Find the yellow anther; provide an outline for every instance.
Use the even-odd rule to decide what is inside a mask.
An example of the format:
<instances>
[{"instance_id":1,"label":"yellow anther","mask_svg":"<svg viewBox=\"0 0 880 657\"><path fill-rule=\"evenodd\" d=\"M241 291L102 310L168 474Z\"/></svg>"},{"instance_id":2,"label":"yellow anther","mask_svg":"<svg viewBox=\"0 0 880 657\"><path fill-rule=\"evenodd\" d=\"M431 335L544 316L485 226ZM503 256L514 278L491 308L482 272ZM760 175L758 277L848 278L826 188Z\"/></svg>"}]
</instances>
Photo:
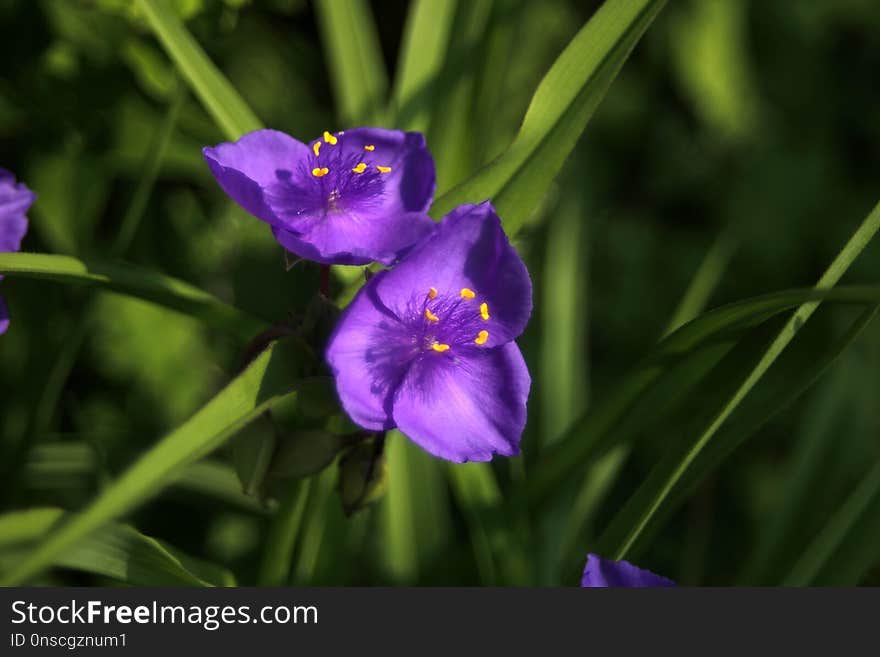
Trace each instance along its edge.
<instances>
[{"instance_id":1,"label":"yellow anther","mask_svg":"<svg viewBox=\"0 0 880 657\"><path fill-rule=\"evenodd\" d=\"M437 352L441 353L446 351L450 349L450 345L446 344L434 342L432 345L432 349Z\"/></svg>"},{"instance_id":2,"label":"yellow anther","mask_svg":"<svg viewBox=\"0 0 880 657\"><path fill-rule=\"evenodd\" d=\"M320 151L321 143L320 141L316 141L313 145L313 151L316 157L318 157Z\"/></svg>"},{"instance_id":3,"label":"yellow anther","mask_svg":"<svg viewBox=\"0 0 880 657\"><path fill-rule=\"evenodd\" d=\"M438 294L438 290L436 288L432 287L429 290L428 294L428 298L430 299L434 299L436 298Z\"/></svg>"},{"instance_id":4,"label":"yellow anther","mask_svg":"<svg viewBox=\"0 0 880 657\"><path fill-rule=\"evenodd\" d=\"M433 322L437 322L439 321L439 317L433 313L432 314L431 310L426 308L424 312L424 316L430 321Z\"/></svg>"},{"instance_id":5,"label":"yellow anther","mask_svg":"<svg viewBox=\"0 0 880 657\"><path fill-rule=\"evenodd\" d=\"M362 162L358 164L353 168L352 167L352 172L359 174L364 172L368 166L364 163Z\"/></svg>"},{"instance_id":6,"label":"yellow anther","mask_svg":"<svg viewBox=\"0 0 880 657\"><path fill-rule=\"evenodd\" d=\"M387 173L391 171L391 167L387 166L385 166L377 165L377 170L381 173Z\"/></svg>"},{"instance_id":7,"label":"yellow anther","mask_svg":"<svg viewBox=\"0 0 880 657\"><path fill-rule=\"evenodd\" d=\"M472 299L476 297L474 291L468 288L462 288L460 292L461 298Z\"/></svg>"},{"instance_id":8,"label":"yellow anther","mask_svg":"<svg viewBox=\"0 0 880 657\"><path fill-rule=\"evenodd\" d=\"M489 320L490 317L487 303L483 302L480 306L480 313L483 320Z\"/></svg>"},{"instance_id":9,"label":"yellow anther","mask_svg":"<svg viewBox=\"0 0 880 657\"><path fill-rule=\"evenodd\" d=\"M364 146L364 150L369 151L371 152L375 150L375 146L371 144L369 144Z\"/></svg>"},{"instance_id":10,"label":"yellow anther","mask_svg":"<svg viewBox=\"0 0 880 657\"><path fill-rule=\"evenodd\" d=\"M474 341L476 344L480 345L484 344L488 340L489 334L487 330L481 330L478 334Z\"/></svg>"},{"instance_id":11,"label":"yellow anther","mask_svg":"<svg viewBox=\"0 0 880 657\"><path fill-rule=\"evenodd\" d=\"M316 177L321 177L326 175L329 173L329 169L327 167L319 168L312 168L312 175Z\"/></svg>"},{"instance_id":12,"label":"yellow anther","mask_svg":"<svg viewBox=\"0 0 880 657\"><path fill-rule=\"evenodd\" d=\"M323 131L323 138L325 142L331 145L337 144L338 139L333 135L327 131Z\"/></svg>"}]
</instances>

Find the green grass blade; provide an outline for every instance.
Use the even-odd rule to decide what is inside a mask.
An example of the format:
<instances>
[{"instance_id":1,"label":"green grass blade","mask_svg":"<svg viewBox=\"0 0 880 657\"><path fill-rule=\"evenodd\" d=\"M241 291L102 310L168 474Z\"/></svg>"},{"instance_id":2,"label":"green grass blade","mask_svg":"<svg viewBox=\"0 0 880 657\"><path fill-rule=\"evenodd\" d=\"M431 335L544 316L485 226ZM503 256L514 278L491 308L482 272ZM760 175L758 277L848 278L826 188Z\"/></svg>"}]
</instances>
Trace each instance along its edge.
<instances>
[{"instance_id":1,"label":"green grass blade","mask_svg":"<svg viewBox=\"0 0 880 657\"><path fill-rule=\"evenodd\" d=\"M110 577L131 585L150 586L197 586L234 585L234 577L225 569L188 557L157 540L142 534L129 525L111 524L94 533L72 548L59 555L52 565ZM44 538L62 519L65 514L60 508L35 508L25 511L8 513L0 517L0 562L7 562L17 550L29 549L32 544Z\"/></svg>"},{"instance_id":2,"label":"green grass blade","mask_svg":"<svg viewBox=\"0 0 880 657\"><path fill-rule=\"evenodd\" d=\"M436 76L436 83L427 85L421 93L416 94L411 104L417 105L416 116L429 115L428 145L435 160L437 175L437 195L441 194L473 173L480 166L479 152L484 136L477 133L474 107L477 88L478 67L473 63L482 61L489 20L493 5L492 0L462 4L455 17L442 71ZM455 4L451 2L443 3L424 3L434 9ZM416 54L424 54L423 49L416 49ZM438 97L443 99L442 103L436 101Z\"/></svg>"},{"instance_id":3,"label":"green grass blade","mask_svg":"<svg viewBox=\"0 0 880 657\"><path fill-rule=\"evenodd\" d=\"M415 0L410 5L402 41L392 100L396 126L407 129L428 132L433 108L439 102L435 90L445 60L458 0ZM490 3L482 2L477 4L485 5Z\"/></svg>"},{"instance_id":4,"label":"green grass blade","mask_svg":"<svg viewBox=\"0 0 880 657\"><path fill-rule=\"evenodd\" d=\"M138 230L177 124L179 115L187 96L186 87L179 82L165 115L150 145L139 174L136 190L120 223L118 232L109 252L112 258L121 257L127 252Z\"/></svg>"},{"instance_id":5,"label":"green grass blade","mask_svg":"<svg viewBox=\"0 0 880 657\"><path fill-rule=\"evenodd\" d=\"M806 549L783 581L783 586L809 586L836 551L854 529L867 510L880 499L880 460L871 469L854 491L815 539Z\"/></svg>"},{"instance_id":6,"label":"green grass blade","mask_svg":"<svg viewBox=\"0 0 880 657\"><path fill-rule=\"evenodd\" d=\"M289 582L294 549L302 521L308 496L310 480L297 480L290 486L277 511L271 525L258 578L258 586L285 586Z\"/></svg>"},{"instance_id":7,"label":"green grass blade","mask_svg":"<svg viewBox=\"0 0 880 657\"><path fill-rule=\"evenodd\" d=\"M627 520L619 523L629 525L629 529L619 543L614 542L614 549L608 553L615 559L622 559L626 557L640 535L693 463L729 417L787 347L798 331L817 309L820 301L812 301L799 306L793 315L786 323L752 370L696 439L692 446L662 481L653 494L638 496L646 500L644 504L628 506L621 512ZM826 290L834 286L880 228L880 203L866 218L817 283L816 290ZM651 484L655 483L654 479L649 479Z\"/></svg>"},{"instance_id":8,"label":"green grass blade","mask_svg":"<svg viewBox=\"0 0 880 657\"><path fill-rule=\"evenodd\" d=\"M723 306L702 315L665 338L644 358L639 366L612 389L603 400L575 422L562 438L551 447L532 471L524 494L529 505L539 504L559 483L578 471L582 471L591 459L617 444L607 440L610 432L638 400L673 366L695 353L707 350L728 349L748 329L758 325L779 314L807 303L821 301L873 306L880 301L880 287L852 286L826 290L814 289L797 289L768 294Z\"/></svg>"},{"instance_id":9,"label":"green grass blade","mask_svg":"<svg viewBox=\"0 0 880 657\"><path fill-rule=\"evenodd\" d=\"M368 3L363 0L316 0L315 7L322 41L329 64L332 85L342 127L364 124L382 125L384 121L382 114L387 92L387 78L375 23Z\"/></svg>"},{"instance_id":10,"label":"green grass blade","mask_svg":"<svg viewBox=\"0 0 880 657\"><path fill-rule=\"evenodd\" d=\"M437 199L432 209L432 216L440 217L458 205L492 199L510 235L515 234L543 197L616 75L642 35L665 4L665 0L607 0L567 46L537 88L516 138L507 151L468 180Z\"/></svg>"},{"instance_id":11,"label":"green grass blade","mask_svg":"<svg viewBox=\"0 0 880 657\"><path fill-rule=\"evenodd\" d=\"M261 122L230 83L210 60L165 0L137 0L137 5L146 17L153 31L170 57L227 139L238 139L242 134L261 128Z\"/></svg>"},{"instance_id":12,"label":"green grass blade","mask_svg":"<svg viewBox=\"0 0 880 657\"><path fill-rule=\"evenodd\" d=\"M0 273L13 277L24 277L97 287L140 298L195 317L218 329L230 332L244 339L249 339L266 327L266 323L222 302L213 296L183 281L148 270L129 265L80 260L69 256L29 253L0 253Z\"/></svg>"},{"instance_id":13,"label":"green grass blade","mask_svg":"<svg viewBox=\"0 0 880 657\"><path fill-rule=\"evenodd\" d=\"M845 333L817 351L815 342L809 342L807 334L783 354L762 381L761 394L755 393L746 398L737 410L694 461L662 508L654 517L649 526L651 531L644 530L636 546L644 545L676 508L685 502L706 476L716 468L746 440L808 390L856 339L876 315L877 307L872 305L859 316ZM689 403L676 410L672 416L663 417L650 439L672 445L635 493L608 526L599 543L598 550L612 552L632 526L632 514L645 507L692 449L695 438L711 419L728 404L731 395L750 375L755 365L764 355L769 341L779 328L769 325L752 332L702 381Z\"/></svg>"},{"instance_id":14,"label":"green grass blade","mask_svg":"<svg viewBox=\"0 0 880 657\"><path fill-rule=\"evenodd\" d=\"M184 468L223 444L239 430L280 399L292 394L299 372L307 358L303 347L297 341L287 340L272 345L261 354L240 374L188 421L167 435L98 496L85 510L74 516L34 549L26 558L0 580L0 585L20 584L48 568L60 555L99 528L124 515L154 496L176 480Z\"/></svg>"},{"instance_id":15,"label":"green grass blade","mask_svg":"<svg viewBox=\"0 0 880 657\"><path fill-rule=\"evenodd\" d=\"M403 584L416 581L424 569L447 539L450 530L449 503L443 462L429 455L397 430L388 433L385 451L387 461L388 481L387 490L379 508L384 536L382 551L382 563L394 582Z\"/></svg>"},{"instance_id":16,"label":"green grass blade","mask_svg":"<svg viewBox=\"0 0 880 657\"><path fill-rule=\"evenodd\" d=\"M558 208L554 219L547 227L548 232L543 279L541 366L541 436L543 446L561 436L566 428L585 411L590 396L587 352L589 299L587 234L588 222L581 202L574 200Z\"/></svg>"},{"instance_id":17,"label":"green grass blade","mask_svg":"<svg viewBox=\"0 0 880 657\"><path fill-rule=\"evenodd\" d=\"M679 305L676 309L665 331L664 336L676 330L699 315L705 308L711 295L721 278L736 248L736 241L730 229L721 233L705 256L698 270L693 277Z\"/></svg>"}]
</instances>

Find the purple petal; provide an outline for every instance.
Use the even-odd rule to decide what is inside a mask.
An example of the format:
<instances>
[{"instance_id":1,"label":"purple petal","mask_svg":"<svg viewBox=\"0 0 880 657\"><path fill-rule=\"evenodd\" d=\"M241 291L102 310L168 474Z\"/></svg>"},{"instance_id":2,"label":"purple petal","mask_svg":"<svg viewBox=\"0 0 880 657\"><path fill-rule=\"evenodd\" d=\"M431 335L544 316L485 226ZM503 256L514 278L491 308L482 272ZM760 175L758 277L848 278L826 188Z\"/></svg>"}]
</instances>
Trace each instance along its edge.
<instances>
[{"instance_id":1,"label":"purple petal","mask_svg":"<svg viewBox=\"0 0 880 657\"><path fill-rule=\"evenodd\" d=\"M307 160L310 152L308 147L285 133L269 129L248 132L237 141L204 148L203 154L213 174L224 191L243 208L258 218L271 223L280 221L266 195L281 182L302 177L302 164Z\"/></svg>"},{"instance_id":2,"label":"purple petal","mask_svg":"<svg viewBox=\"0 0 880 657\"><path fill-rule=\"evenodd\" d=\"M15 252L19 250L21 242L26 233L28 225L26 213L36 198L35 194L22 183L16 183L13 175L7 170L0 168L0 252Z\"/></svg>"},{"instance_id":3,"label":"purple petal","mask_svg":"<svg viewBox=\"0 0 880 657\"><path fill-rule=\"evenodd\" d=\"M326 264L360 265L375 261L390 265L406 250L435 229L436 225L426 214L419 212L389 214L378 219L353 213L339 213L326 216L324 221L315 224L306 232L300 235L279 227L273 227L274 236L286 249L304 258Z\"/></svg>"},{"instance_id":4,"label":"purple petal","mask_svg":"<svg viewBox=\"0 0 880 657\"><path fill-rule=\"evenodd\" d=\"M0 335L4 334L7 330L9 326L9 314L2 296L0 296Z\"/></svg>"},{"instance_id":5,"label":"purple petal","mask_svg":"<svg viewBox=\"0 0 880 657\"><path fill-rule=\"evenodd\" d=\"M27 212L37 196L22 183L16 183L14 174L0 167L0 252L16 252L20 250L20 246L28 227ZM9 315L4 301L0 296L0 334L6 333L9 325Z\"/></svg>"},{"instance_id":6,"label":"purple petal","mask_svg":"<svg viewBox=\"0 0 880 657\"><path fill-rule=\"evenodd\" d=\"M477 317L484 302L489 318L484 325L490 335L486 346L496 346L514 339L524 330L532 310L532 284L525 265L504 234L499 218L488 201L478 205L462 205L445 217L434 233L416 245L406 258L383 279L377 290L382 302L401 317L411 303L413 290L426 292L433 286L444 300L458 298L461 290L466 289L474 293L474 298L469 300Z\"/></svg>"},{"instance_id":7,"label":"purple petal","mask_svg":"<svg viewBox=\"0 0 880 657\"><path fill-rule=\"evenodd\" d=\"M404 326L375 299L375 285L387 272L380 272L363 287L341 316L328 344L326 358L335 377L337 390L343 406L353 421L367 429L378 430L393 428L390 410L393 395L409 366L411 342Z\"/></svg>"},{"instance_id":8,"label":"purple petal","mask_svg":"<svg viewBox=\"0 0 880 657\"><path fill-rule=\"evenodd\" d=\"M517 344L511 343L492 349L474 349L465 354L431 352L413 362L394 398L393 418L400 430L431 454L455 462L490 460L494 454L509 456L519 453L519 443L526 419L526 406L530 385L529 373Z\"/></svg>"},{"instance_id":9,"label":"purple petal","mask_svg":"<svg viewBox=\"0 0 880 657\"><path fill-rule=\"evenodd\" d=\"M350 153L369 165L390 167L391 171L382 175L386 190L383 211L414 212L426 212L431 204L436 186L436 179L434 161L426 146L424 135L420 133L378 128L363 127L344 131L341 135L339 143L345 153ZM365 151L366 146L374 146L373 150Z\"/></svg>"},{"instance_id":10,"label":"purple petal","mask_svg":"<svg viewBox=\"0 0 880 657\"><path fill-rule=\"evenodd\" d=\"M581 581L581 587L671 587L677 585L671 580L639 568L626 561L616 561L608 560L594 554L589 553Z\"/></svg>"},{"instance_id":11,"label":"purple petal","mask_svg":"<svg viewBox=\"0 0 880 657\"><path fill-rule=\"evenodd\" d=\"M430 205L435 186L434 164L422 134L374 128L358 128L325 136L306 145L281 132L262 129L245 135L238 141L203 149L206 161L222 188L246 210L272 225L276 238L285 248L302 257L329 264L363 264L377 260L389 264L434 228L425 212Z\"/></svg>"}]
</instances>

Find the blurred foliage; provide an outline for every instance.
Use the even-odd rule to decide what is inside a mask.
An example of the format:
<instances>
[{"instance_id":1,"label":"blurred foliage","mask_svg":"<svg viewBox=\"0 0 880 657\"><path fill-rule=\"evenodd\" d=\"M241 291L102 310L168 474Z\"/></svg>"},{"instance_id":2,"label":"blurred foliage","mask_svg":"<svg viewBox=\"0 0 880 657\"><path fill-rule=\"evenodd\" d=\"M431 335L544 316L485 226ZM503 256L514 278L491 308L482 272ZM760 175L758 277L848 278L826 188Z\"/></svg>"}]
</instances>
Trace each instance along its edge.
<instances>
[{"instance_id":1,"label":"blurred foliage","mask_svg":"<svg viewBox=\"0 0 880 657\"><path fill-rule=\"evenodd\" d=\"M880 41L880 8L874 0L817 0L803 4L754 0L682 0L668 3L624 66L555 183L516 241L535 281L535 312L521 343L534 380L522 458L495 462L489 472L448 466L424 454L395 432L351 446L302 442L355 431L341 416L321 420L322 386L268 429L258 423L125 520L126 539L174 548L173 565L208 562L240 583L349 584L576 584L582 557L677 438L681 416L702 410L711 391L694 390L682 406L584 470L538 512L505 504L521 488L547 448L651 349L670 326L709 308L762 293L813 284L880 196ZM240 367L247 346L188 317L137 299L9 277L1 285L14 319L0 345L0 513L42 507L80 509L162 435L193 415ZM880 448L880 328L869 324L816 387L776 414L683 501L641 551L639 564L688 584L880 584L880 498L875 484ZM180 86L179 76L133 2L122 0L4 0L0 9L0 163L38 192L24 249L30 251L108 257ZM256 316L285 325L305 317L320 280L317 265L288 263L266 227L231 204L212 180L199 150L225 137L192 94L185 95L147 200L123 259L192 283ZM408 109L423 125L440 164L443 192L501 153L514 137L538 82L600 0L484 0L454 5L429 102ZM175 0L172 8L264 124L306 140L338 124L344 105L322 37L320 9L300 0ZM233 474L234 463L253 493L268 473L263 449L275 450L280 440L290 453L338 465L287 490L275 483L264 504L242 494ZM369 2L388 80L397 78L410 2ZM805 367L847 329L855 314L823 306L791 357ZM76 565L41 576L39 583L100 584L118 570L115 565L89 570ZM880 282L880 247L874 244L852 265L845 282ZM269 536L286 561L280 569L260 566ZM360 270L340 267L333 292L360 278Z\"/></svg>"}]
</instances>

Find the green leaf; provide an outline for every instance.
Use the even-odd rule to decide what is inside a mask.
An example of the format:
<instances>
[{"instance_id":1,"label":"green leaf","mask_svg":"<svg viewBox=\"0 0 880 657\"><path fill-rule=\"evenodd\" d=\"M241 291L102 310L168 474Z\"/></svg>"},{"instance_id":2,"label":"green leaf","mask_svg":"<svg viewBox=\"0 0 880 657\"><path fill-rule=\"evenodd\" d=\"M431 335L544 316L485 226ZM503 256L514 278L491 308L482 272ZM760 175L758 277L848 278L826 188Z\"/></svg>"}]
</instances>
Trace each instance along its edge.
<instances>
[{"instance_id":1,"label":"green leaf","mask_svg":"<svg viewBox=\"0 0 880 657\"><path fill-rule=\"evenodd\" d=\"M380 125L384 123L382 114L387 92L387 79L375 23L368 4L363 0L316 0L315 8L323 44L328 61L334 93L343 127L359 124Z\"/></svg>"},{"instance_id":2,"label":"green leaf","mask_svg":"<svg viewBox=\"0 0 880 657\"><path fill-rule=\"evenodd\" d=\"M204 106L228 139L238 139L242 134L261 128L262 124L235 89L211 61L196 41L189 33L175 12L170 8L165 0L137 0L137 6L145 15L154 33Z\"/></svg>"},{"instance_id":3,"label":"green leaf","mask_svg":"<svg viewBox=\"0 0 880 657\"><path fill-rule=\"evenodd\" d=\"M159 541L144 535L128 525L111 524L92 534L78 544L58 555L51 565L109 577L134 585L145 586L231 586L236 583L232 574L218 566L188 557ZM44 538L64 517L64 510L53 508L34 508L26 511L7 513L0 517L0 561L8 562L10 556L31 548L32 544Z\"/></svg>"},{"instance_id":4,"label":"green leaf","mask_svg":"<svg viewBox=\"0 0 880 657\"><path fill-rule=\"evenodd\" d=\"M572 40L550 69L536 90L516 138L507 151L468 180L436 200L432 209L432 217L441 217L459 204L480 202L491 198L510 235L515 234L540 201L571 151L599 103L637 42L664 5L666 0L607 0Z\"/></svg>"},{"instance_id":5,"label":"green leaf","mask_svg":"<svg viewBox=\"0 0 880 657\"><path fill-rule=\"evenodd\" d=\"M69 256L28 253L0 253L0 274L99 287L146 300L195 317L218 329L230 332L244 339L249 339L266 328L266 323L222 302L211 295L185 282L148 270L132 266L80 260Z\"/></svg>"},{"instance_id":6,"label":"green leaf","mask_svg":"<svg viewBox=\"0 0 880 657\"><path fill-rule=\"evenodd\" d=\"M295 382L302 378L302 371L311 357L304 346L294 339L288 339L270 346L220 392L188 421L167 435L98 496L88 507L53 532L41 543L13 570L0 579L0 584L10 585L25 582L44 570L57 560L58 556L110 522L128 513L175 482L185 468L214 450L276 402L295 393Z\"/></svg>"},{"instance_id":7,"label":"green leaf","mask_svg":"<svg viewBox=\"0 0 880 657\"><path fill-rule=\"evenodd\" d=\"M701 431L685 454L672 467L665 460L656 466L655 471L635 494L608 531L613 535L613 528L625 526L629 528L619 541L610 539L602 542L606 545L613 544L613 550L607 551L615 560L624 559L648 524L725 422L788 346L796 334L819 306L819 300L802 303L786 323L752 369ZM878 204L862 223L817 283L816 291L827 291L832 288L880 228L880 204ZM686 330L686 327L666 340L672 340Z\"/></svg>"},{"instance_id":8,"label":"green leaf","mask_svg":"<svg viewBox=\"0 0 880 657\"><path fill-rule=\"evenodd\" d=\"M633 406L665 373L685 358L709 350L717 353L705 362L712 366L746 330L758 325L777 315L806 303L822 301L872 306L880 301L880 287L851 286L827 290L807 289L789 290L765 295L723 306L702 315L662 340L634 370L612 389L603 400L575 422L562 438L548 450L531 474L525 495L530 505L537 504L562 481L583 468L595 457L613 447L617 443L606 438ZM688 375L687 380L696 383L696 378ZM629 412L629 417L639 417Z\"/></svg>"},{"instance_id":9,"label":"green leaf","mask_svg":"<svg viewBox=\"0 0 880 657\"><path fill-rule=\"evenodd\" d=\"M458 0L416 0L411 3L404 30L392 101L397 126L405 129L427 132L429 126L433 108L437 103L436 85L444 63ZM487 6L490 2L472 3Z\"/></svg>"},{"instance_id":10,"label":"green leaf","mask_svg":"<svg viewBox=\"0 0 880 657\"><path fill-rule=\"evenodd\" d=\"M735 412L693 461L662 508L658 511L629 552L648 542L648 538L697 487L701 481L747 439L804 393L860 334L876 314L876 305L865 310L843 335L824 347L825 333L818 333L820 340L807 341L807 334L783 354L762 380L761 387L741 403ZM596 549L611 553L625 538L633 525L634 515L646 507L680 464L692 451L697 436L729 403L731 396L751 374L766 352L768 342L779 328L771 324L753 332L704 379L691 399L670 417L664 417L650 439L672 444L633 496L617 514L606 529Z\"/></svg>"}]
</instances>

